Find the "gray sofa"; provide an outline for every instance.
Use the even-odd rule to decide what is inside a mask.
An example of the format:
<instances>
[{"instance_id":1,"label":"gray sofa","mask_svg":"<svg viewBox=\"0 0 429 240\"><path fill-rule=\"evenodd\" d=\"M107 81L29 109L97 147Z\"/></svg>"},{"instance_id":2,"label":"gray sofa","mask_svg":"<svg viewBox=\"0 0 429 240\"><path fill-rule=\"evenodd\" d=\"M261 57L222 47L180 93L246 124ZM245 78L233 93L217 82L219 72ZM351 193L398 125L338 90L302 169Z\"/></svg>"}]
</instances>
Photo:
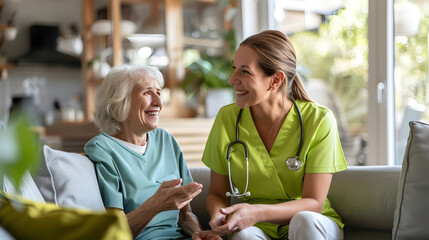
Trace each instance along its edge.
<instances>
[{"instance_id":1,"label":"gray sofa","mask_svg":"<svg viewBox=\"0 0 429 240\"><path fill-rule=\"evenodd\" d=\"M328 197L334 207L341 216L345 225L344 233L347 240L359 239L374 240L392 239L392 229L398 189L398 183L401 171L401 167L377 166L367 166L363 167L350 167L345 171L334 174L333 179ZM192 210L197 215L204 229L209 229L208 223L209 219L206 209L206 199L209 188L210 180L210 169L203 167L198 168L190 168L191 173L195 181L204 185L203 192L194 199L191 203ZM57 198L53 202L71 207L81 207L97 210L100 208L100 199L91 197L86 192L86 195L76 195L71 198L66 197L62 198L60 189L56 189ZM94 192L95 182L95 175L81 174L85 179L80 178L80 180L85 181L89 192ZM47 195L44 182L40 180L40 176L35 177L38 188L44 196L44 200L49 202L52 201ZM74 184L78 185L78 182L66 175L60 175L68 179L66 184L71 186L66 188L72 189ZM67 153L65 153L75 160L86 160L85 157ZM24 195L28 198L35 200L34 196L29 195L24 188ZM59 182L55 183L55 176L53 176L54 183L63 187L65 182ZM54 175L58 175L55 169L51 167L49 171ZM64 195L70 197L70 193ZM32 194L36 191L33 188ZM31 185L27 183L27 188ZM80 162L79 166L84 165ZM0 237L2 236L0 229Z\"/></svg>"},{"instance_id":2,"label":"gray sofa","mask_svg":"<svg viewBox=\"0 0 429 240\"><path fill-rule=\"evenodd\" d=\"M369 240L398 239L429 239L429 204L429 179L428 175L429 169L429 124L416 122L410 122L411 130L402 166L350 166L347 170L334 174L328 196L334 208L340 215L345 223L344 234L346 240L361 239ZM55 150L45 146L41 170L38 175L32 178L29 174L24 179L20 192L16 192L10 185L4 184L3 189L7 192L20 194L30 200L42 202L53 202L60 206L82 208L93 210L104 210L103 205L99 191L93 164L90 160L83 155ZM194 180L204 185L203 192L191 202L191 207L198 217L204 228L208 228L208 217L205 205L210 182L210 169L205 168L189 168ZM0 226L0 239L7 239L5 230Z\"/></svg>"},{"instance_id":3,"label":"gray sofa","mask_svg":"<svg viewBox=\"0 0 429 240\"><path fill-rule=\"evenodd\" d=\"M344 234L346 240L360 239L371 240L375 240L392 239L392 230L398 190L398 186L401 170L401 166L351 166L345 171L334 174L328 197L334 208L340 215L345 223ZM205 205L209 184L210 169L206 168L191 168L191 172L194 180L203 184L204 188L202 193L191 202L191 206L205 228L209 227L207 224L209 219L205 209Z\"/></svg>"}]
</instances>

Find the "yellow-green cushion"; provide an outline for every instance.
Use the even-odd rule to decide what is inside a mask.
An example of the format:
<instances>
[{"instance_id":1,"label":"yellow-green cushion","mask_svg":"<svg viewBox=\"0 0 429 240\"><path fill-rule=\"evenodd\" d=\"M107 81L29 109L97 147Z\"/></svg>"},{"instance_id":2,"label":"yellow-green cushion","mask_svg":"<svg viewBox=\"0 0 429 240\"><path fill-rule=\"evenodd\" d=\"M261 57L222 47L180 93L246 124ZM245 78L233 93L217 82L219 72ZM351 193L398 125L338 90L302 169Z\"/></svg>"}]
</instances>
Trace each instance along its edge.
<instances>
[{"instance_id":1,"label":"yellow-green cushion","mask_svg":"<svg viewBox=\"0 0 429 240\"><path fill-rule=\"evenodd\" d=\"M46 240L55 239L89 239L93 240L102 239L132 240L132 236L125 216L115 212L94 212L83 210L60 208L54 204L48 203L44 204L30 201L16 196L7 195L2 193L0 196L0 225L4 227L9 233L17 239L25 240L28 239L42 239Z\"/></svg>"}]
</instances>

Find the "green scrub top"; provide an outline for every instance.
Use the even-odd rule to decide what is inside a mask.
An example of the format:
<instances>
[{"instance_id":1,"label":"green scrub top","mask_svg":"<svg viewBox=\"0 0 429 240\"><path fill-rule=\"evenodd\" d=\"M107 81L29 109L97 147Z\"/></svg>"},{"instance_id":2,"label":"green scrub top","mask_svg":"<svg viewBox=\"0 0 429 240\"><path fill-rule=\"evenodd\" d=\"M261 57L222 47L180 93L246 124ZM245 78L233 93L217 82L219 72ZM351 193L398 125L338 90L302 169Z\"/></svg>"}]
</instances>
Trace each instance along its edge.
<instances>
[{"instance_id":1,"label":"green scrub top","mask_svg":"<svg viewBox=\"0 0 429 240\"><path fill-rule=\"evenodd\" d=\"M136 152L125 146L115 139L106 134L100 134L89 141L85 146L84 150L87 155L95 164L98 182L101 194L105 207L123 209L126 214L136 209L157 191L162 182L179 178L183 179L182 185L194 182L184 160L182 152L172 135L162 129L156 129L148 133L148 139L146 151L143 155ZM181 229L178 225L179 217L179 210L171 210L162 212L156 215L139 235L136 239L191 239L184 235Z\"/></svg>"},{"instance_id":2,"label":"green scrub top","mask_svg":"<svg viewBox=\"0 0 429 240\"><path fill-rule=\"evenodd\" d=\"M340 142L335 118L330 110L313 102L296 100L297 105L300 109L303 120L304 132L302 150L298 157L303 163L303 167L296 171L290 171L284 161L291 157L295 157L300 143L300 124L298 112L295 107L291 108L281 127L270 152L269 153L265 147L254 124L249 107L244 109L239 124L239 139L247 144L249 156L249 184L248 189L252 196L242 198L243 202L254 204L274 204L302 198L303 179L305 173L332 173L345 170L347 166ZM229 143L235 140L235 129L239 108L235 103L224 107L219 111L212 128L205 149L202 160L210 169L219 174L228 175L227 158L227 150ZM246 183L246 162L242 145L236 143L231 149L231 176L234 183L242 193ZM283 238L287 236L288 226L262 222L255 225L260 228L269 236L273 238ZM331 206L327 198L321 214L333 219L342 229L343 225L340 217Z\"/></svg>"}]
</instances>

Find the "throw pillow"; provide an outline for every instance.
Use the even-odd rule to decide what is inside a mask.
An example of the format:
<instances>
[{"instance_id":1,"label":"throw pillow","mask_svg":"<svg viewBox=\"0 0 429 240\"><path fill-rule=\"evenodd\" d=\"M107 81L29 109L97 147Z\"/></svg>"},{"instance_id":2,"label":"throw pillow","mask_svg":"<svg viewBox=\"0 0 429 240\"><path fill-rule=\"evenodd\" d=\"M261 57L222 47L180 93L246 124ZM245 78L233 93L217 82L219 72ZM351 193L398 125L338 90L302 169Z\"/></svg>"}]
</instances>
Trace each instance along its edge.
<instances>
[{"instance_id":1,"label":"throw pillow","mask_svg":"<svg viewBox=\"0 0 429 240\"><path fill-rule=\"evenodd\" d=\"M404 157L398 191L397 202L394 218L393 230L392 231L393 239L425 239L429 238L429 220L428 216L429 190L429 179L428 175L429 169L429 124L416 121L410 121L410 131L407 146Z\"/></svg>"},{"instance_id":2,"label":"throw pillow","mask_svg":"<svg viewBox=\"0 0 429 240\"><path fill-rule=\"evenodd\" d=\"M104 207L99 189L95 171L94 164L86 157L80 154L61 151L52 149L45 145L43 148L44 156L44 161L42 161L40 173L36 176L35 181L39 188L44 198L48 202L52 202L60 206L89 209L94 210L104 210Z\"/></svg>"},{"instance_id":3,"label":"throw pillow","mask_svg":"<svg viewBox=\"0 0 429 240\"><path fill-rule=\"evenodd\" d=\"M43 204L31 201L18 197L4 194L0 194L0 225L10 233L14 238L23 240L42 239L46 240L61 239L89 239L93 240L104 239L118 239L131 240L132 236L128 224L127 218L119 213L115 212L94 212L83 210L62 208L50 203Z\"/></svg>"},{"instance_id":4,"label":"throw pillow","mask_svg":"<svg viewBox=\"0 0 429 240\"><path fill-rule=\"evenodd\" d=\"M34 181L29 172L25 172L22 178L21 185L18 190L16 189L14 184L5 176L4 175L3 190L5 192L11 194L19 195L27 199L32 200L38 202L45 203L45 201Z\"/></svg>"},{"instance_id":5,"label":"throw pillow","mask_svg":"<svg viewBox=\"0 0 429 240\"><path fill-rule=\"evenodd\" d=\"M5 240L14 240L16 239L12 237L6 229L4 229L1 225L0 228L0 239Z\"/></svg>"}]
</instances>

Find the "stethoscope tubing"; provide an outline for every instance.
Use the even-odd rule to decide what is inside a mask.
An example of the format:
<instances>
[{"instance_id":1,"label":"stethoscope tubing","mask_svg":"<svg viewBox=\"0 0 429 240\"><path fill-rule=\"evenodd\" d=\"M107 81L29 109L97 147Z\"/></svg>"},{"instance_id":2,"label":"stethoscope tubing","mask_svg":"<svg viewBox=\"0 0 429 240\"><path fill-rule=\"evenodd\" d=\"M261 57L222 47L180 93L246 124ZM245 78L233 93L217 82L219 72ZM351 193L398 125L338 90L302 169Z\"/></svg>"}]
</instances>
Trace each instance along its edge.
<instances>
[{"instance_id":1,"label":"stethoscope tubing","mask_svg":"<svg viewBox=\"0 0 429 240\"><path fill-rule=\"evenodd\" d=\"M227 150L228 172L229 180L231 191L226 193L226 196L231 197L237 197L250 196L250 192L247 191L248 187L249 179L249 168L248 153L248 149L247 144L240 140L239 139L239 123L243 109L240 109L237 117L236 124L235 140L229 143ZM231 147L236 144L239 144L243 146L246 160L246 184L244 192L240 193L233 185L231 174L231 166L230 168L231 162L231 154L230 156ZM302 162L298 158L302 148L304 131L303 122L302 116L299 108L295 100L291 97L289 97L293 103L293 104L297 111L299 117L300 125L300 141L298 149L295 156L295 165L297 160L300 162L299 167L294 169L291 165L287 167L291 170L297 170L302 166ZM287 165L287 160L286 163Z\"/></svg>"}]
</instances>

